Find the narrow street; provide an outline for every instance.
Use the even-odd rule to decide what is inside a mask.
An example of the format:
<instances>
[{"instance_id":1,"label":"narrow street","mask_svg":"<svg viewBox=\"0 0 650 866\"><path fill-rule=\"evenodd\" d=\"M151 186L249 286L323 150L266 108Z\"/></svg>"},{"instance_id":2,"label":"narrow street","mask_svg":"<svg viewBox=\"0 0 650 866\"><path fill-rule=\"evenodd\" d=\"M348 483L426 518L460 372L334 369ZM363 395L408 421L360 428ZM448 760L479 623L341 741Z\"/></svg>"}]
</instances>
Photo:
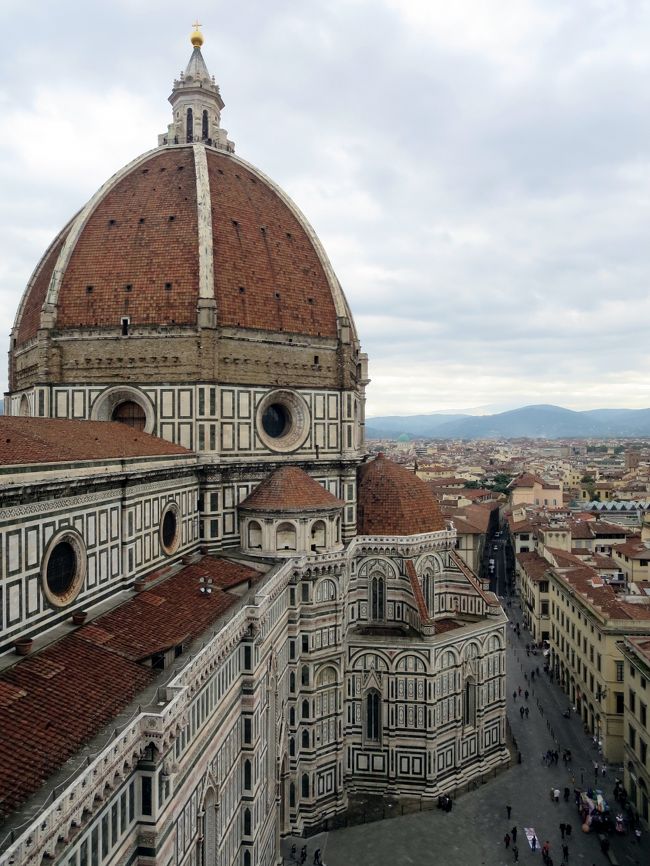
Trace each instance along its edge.
<instances>
[{"instance_id":1,"label":"narrow street","mask_svg":"<svg viewBox=\"0 0 650 866\"><path fill-rule=\"evenodd\" d=\"M520 863L542 863L541 853L532 851L524 834L524 828L533 828L541 845L548 839L554 866L562 864L560 822L571 823L572 833L568 840L570 864L608 864L608 859L602 854L596 833L583 834L573 796L573 778L577 787L594 783L593 760L601 761L576 716L566 720L562 714L569 704L559 687L551 684L543 673L542 655L527 657L525 647L530 638L523 627L520 639L508 626L507 673L508 714L512 731L522 755L522 762L456 800L451 814L435 810L339 830L318 838L327 866L352 866L358 864L377 866L394 866L441 863L445 866L500 866L514 862L512 848L505 850L504 835L516 825ZM640 866L650 861L650 838L644 838L639 846L632 835L617 837L611 835L611 850L620 866ZM612 791L619 768L611 767L599 782L614 814L617 806ZM566 785L572 790L569 802L552 803L550 796L552 786L563 790ZM560 760L557 766L545 767L541 757L548 749L560 750ZM562 748L571 749L573 756L572 767L566 768L561 759ZM541 672L529 686L525 680L537 666ZM516 606L506 610L521 622L521 610ZM519 708L522 703L530 709L528 719L520 717ZM514 701L512 695L521 685L522 697ZM506 805L512 806L512 817L507 820ZM524 688L529 688L528 702L523 696Z\"/></svg>"}]
</instances>

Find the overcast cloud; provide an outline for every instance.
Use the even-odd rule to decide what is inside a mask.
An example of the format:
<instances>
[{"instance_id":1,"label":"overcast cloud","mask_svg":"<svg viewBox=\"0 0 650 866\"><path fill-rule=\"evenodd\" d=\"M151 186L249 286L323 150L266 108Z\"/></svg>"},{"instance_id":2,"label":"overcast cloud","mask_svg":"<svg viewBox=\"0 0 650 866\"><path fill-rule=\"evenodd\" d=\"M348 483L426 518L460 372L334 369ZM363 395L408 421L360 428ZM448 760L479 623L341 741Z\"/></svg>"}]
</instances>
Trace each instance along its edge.
<instances>
[{"instance_id":1,"label":"overcast cloud","mask_svg":"<svg viewBox=\"0 0 650 866\"><path fill-rule=\"evenodd\" d=\"M370 364L368 414L428 412L491 404L557 403L571 408L650 407L650 3L645 0L397 0L245 0L232 4L195 1L206 39L203 54L226 99L223 122L241 155L275 179L297 202L319 234L348 296ZM115 170L151 146L168 123L170 84L189 58L191 21L176 0L1 1L0 8L0 327L4 347L25 282L54 234Z\"/></svg>"}]
</instances>

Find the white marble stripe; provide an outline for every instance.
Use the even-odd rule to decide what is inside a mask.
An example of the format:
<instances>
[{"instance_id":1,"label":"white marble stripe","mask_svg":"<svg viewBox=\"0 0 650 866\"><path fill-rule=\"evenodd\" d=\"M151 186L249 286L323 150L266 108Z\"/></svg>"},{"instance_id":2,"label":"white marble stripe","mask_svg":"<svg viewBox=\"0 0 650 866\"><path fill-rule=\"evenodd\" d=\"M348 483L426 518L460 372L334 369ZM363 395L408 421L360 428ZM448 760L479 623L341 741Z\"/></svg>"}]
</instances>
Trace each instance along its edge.
<instances>
[{"instance_id":1,"label":"white marble stripe","mask_svg":"<svg viewBox=\"0 0 650 866\"><path fill-rule=\"evenodd\" d=\"M197 213L199 264L199 298L206 299L215 299L214 278L212 220L212 208L206 150L202 143L194 143L194 151L197 197Z\"/></svg>"}]
</instances>

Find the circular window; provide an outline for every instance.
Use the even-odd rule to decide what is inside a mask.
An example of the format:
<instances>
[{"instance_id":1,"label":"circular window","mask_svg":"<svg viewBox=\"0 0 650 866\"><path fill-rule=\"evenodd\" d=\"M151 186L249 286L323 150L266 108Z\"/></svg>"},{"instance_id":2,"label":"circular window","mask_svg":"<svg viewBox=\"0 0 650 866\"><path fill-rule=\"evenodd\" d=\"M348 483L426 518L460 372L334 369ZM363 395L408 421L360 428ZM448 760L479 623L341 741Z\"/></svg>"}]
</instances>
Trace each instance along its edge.
<instances>
[{"instance_id":1,"label":"circular window","mask_svg":"<svg viewBox=\"0 0 650 866\"><path fill-rule=\"evenodd\" d=\"M287 453L295 450L301 446L307 438L310 424L309 411L306 401L296 392L285 390L277 390L266 395L258 405L256 416L256 427L259 437L265 446L273 451Z\"/></svg>"},{"instance_id":2,"label":"circular window","mask_svg":"<svg viewBox=\"0 0 650 866\"><path fill-rule=\"evenodd\" d=\"M86 549L82 538L75 530L67 529L54 536L47 547L43 559L41 570L43 591L50 603L56 607L63 607L71 603L78 595L84 582L86 571Z\"/></svg>"},{"instance_id":3,"label":"circular window","mask_svg":"<svg viewBox=\"0 0 650 866\"><path fill-rule=\"evenodd\" d=\"M140 431L144 431L146 424L146 415L143 407L134 401L128 401L120 402L113 410L111 420L121 423Z\"/></svg>"},{"instance_id":4,"label":"circular window","mask_svg":"<svg viewBox=\"0 0 650 866\"><path fill-rule=\"evenodd\" d=\"M291 416L286 406L280 403L272 403L264 412L262 419L262 425L264 430L267 435L275 439L284 436L290 428L291 424Z\"/></svg>"},{"instance_id":5,"label":"circular window","mask_svg":"<svg viewBox=\"0 0 650 866\"><path fill-rule=\"evenodd\" d=\"M165 508L162 515L160 525L160 540L163 550L167 555L171 555L178 549L180 542L180 535L179 514L176 502L170 502Z\"/></svg>"}]
</instances>

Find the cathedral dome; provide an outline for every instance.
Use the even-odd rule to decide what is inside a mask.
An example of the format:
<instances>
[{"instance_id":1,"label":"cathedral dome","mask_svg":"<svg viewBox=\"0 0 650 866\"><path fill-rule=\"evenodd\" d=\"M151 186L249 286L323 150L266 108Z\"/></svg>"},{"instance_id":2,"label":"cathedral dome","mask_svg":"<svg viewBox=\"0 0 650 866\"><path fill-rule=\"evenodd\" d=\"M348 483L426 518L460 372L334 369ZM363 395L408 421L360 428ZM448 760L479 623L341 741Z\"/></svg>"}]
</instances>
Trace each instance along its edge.
<instances>
[{"instance_id":1,"label":"cathedral dome","mask_svg":"<svg viewBox=\"0 0 650 866\"><path fill-rule=\"evenodd\" d=\"M154 149L140 157L110 179L58 236L37 267L20 306L13 331L17 349L36 337L38 330L122 329L125 318L131 333L134 329L166 326L195 327L201 302L215 301L217 322L219 326L291 333L324 338L337 336L337 315L348 315L342 293L314 232L287 196L265 176L229 152L196 143Z\"/></svg>"},{"instance_id":2,"label":"cathedral dome","mask_svg":"<svg viewBox=\"0 0 650 866\"><path fill-rule=\"evenodd\" d=\"M222 97L203 59L198 26L191 36L193 50L171 93L172 121L158 139L158 147L139 156L110 178L56 237L34 271L21 300L12 331L10 351L10 392L24 391L41 382L96 383L168 381L172 382L221 381L300 386L349 384L356 375L358 342L347 301L317 236L295 204L273 181L234 153L234 145L221 125ZM341 343L349 348L337 356ZM129 346L119 342L129 336Z\"/></svg>"},{"instance_id":3,"label":"cathedral dome","mask_svg":"<svg viewBox=\"0 0 650 866\"><path fill-rule=\"evenodd\" d=\"M358 513L357 522L359 535L380 536L406 536L446 530L446 524L437 501L427 485L412 472L379 454L376 459L361 466L358 473Z\"/></svg>"}]
</instances>

